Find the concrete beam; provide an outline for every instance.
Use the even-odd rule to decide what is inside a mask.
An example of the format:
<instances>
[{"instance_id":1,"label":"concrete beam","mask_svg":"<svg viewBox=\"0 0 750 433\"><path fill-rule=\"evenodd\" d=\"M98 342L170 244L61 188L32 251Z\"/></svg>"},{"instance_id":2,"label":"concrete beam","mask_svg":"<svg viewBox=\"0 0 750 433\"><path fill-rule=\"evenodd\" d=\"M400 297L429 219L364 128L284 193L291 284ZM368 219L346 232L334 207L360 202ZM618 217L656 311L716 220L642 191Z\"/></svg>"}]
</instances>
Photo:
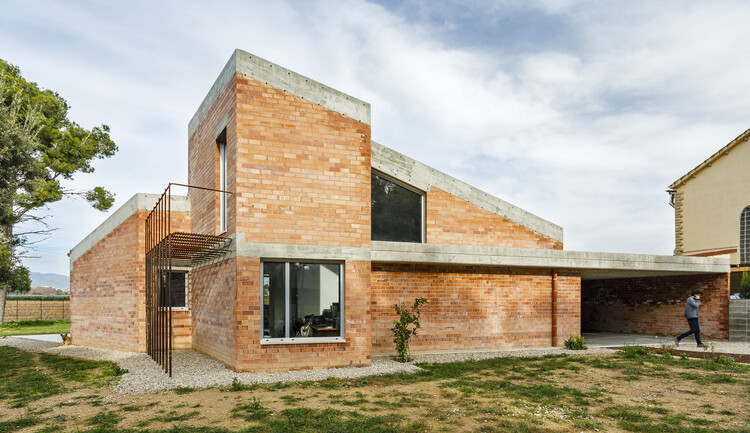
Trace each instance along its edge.
<instances>
[{"instance_id":1,"label":"concrete beam","mask_svg":"<svg viewBox=\"0 0 750 433\"><path fill-rule=\"evenodd\" d=\"M627 278L653 276L682 275L701 273L729 273L729 259L723 258L712 258L593 252L583 252L561 250L510 248L434 244L421 244L373 241L371 257L372 262L437 263L442 264L553 268L579 271L583 279Z\"/></svg>"},{"instance_id":2,"label":"concrete beam","mask_svg":"<svg viewBox=\"0 0 750 433\"><path fill-rule=\"evenodd\" d=\"M197 127L236 73L241 74L258 81L346 116L363 123L370 125L371 121L371 109L370 104L264 59L239 49L236 49L214 83L189 123L188 137L192 136Z\"/></svg>"},{"instance_id":3,"label":"concrete beam","mask_svg":"<svg viewBox=\"0 0 750 433\"><path fill-rule=\"evenodd\" d=\"M466 201L559 242L563 242L563 228L487 193L387 147L372 141L372 168L385 174L424 191L429 191L432 185Z\"/></svg>"},{"instance_id":4,"label":"concrete beam","mask_svg":"<svg viewBox=\"0 0 750 433\"><path fill-rule=\"evenodd\" d=\"M141 211L152 211L162 194L153 194L137 193L122 205L114 212L102 223L74 247L70 250L70 259L71 267L74 262L119 226L126 220L135 213ZM178 212L190 212L190 202L188 197L171 195L171 210Z\"/></svg>"},{"instance_id":5,"label":"concrete beam","mask_svg":"<svg viewBox=\"0 0 750 433\"><path fill-rule=\"evenodd\" d=\"M366 261L370 261L370 249L366 248L314 245L284 244L249 242L245 241L244 233L238 233L231 236L234 253L227 256L226 258L237 257L258 257L264 259L297 260L328 260L343 261L347 260Z\"/></svg>"}]
</instances>

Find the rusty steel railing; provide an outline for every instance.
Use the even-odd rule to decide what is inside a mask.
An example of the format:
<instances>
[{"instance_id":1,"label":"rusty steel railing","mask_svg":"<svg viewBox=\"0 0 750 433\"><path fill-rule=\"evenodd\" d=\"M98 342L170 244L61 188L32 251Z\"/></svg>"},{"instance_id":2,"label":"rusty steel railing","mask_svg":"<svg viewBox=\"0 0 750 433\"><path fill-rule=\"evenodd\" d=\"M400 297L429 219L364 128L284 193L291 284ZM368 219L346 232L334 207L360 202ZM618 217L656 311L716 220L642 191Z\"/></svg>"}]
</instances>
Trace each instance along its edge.
<instances>
[{"instance_id":1,"label":"rusty steel railing","mask_svg":"<svg viewBox=\"0 0 750 433\"><path fill-rule=\"evenodd\" d=\"M145 233L146 315L147 353L172 377L172 336L173 332L172 319L172 271L174 266L191 267L212 259L218 258L229 252L225 247L231 240L224 236L189 233L181 231L172 232L172 186L176 186L228 194L232 192L215 189L175 183L170 183L161 196L145 221Z\"/></svg>"}]
</instances>

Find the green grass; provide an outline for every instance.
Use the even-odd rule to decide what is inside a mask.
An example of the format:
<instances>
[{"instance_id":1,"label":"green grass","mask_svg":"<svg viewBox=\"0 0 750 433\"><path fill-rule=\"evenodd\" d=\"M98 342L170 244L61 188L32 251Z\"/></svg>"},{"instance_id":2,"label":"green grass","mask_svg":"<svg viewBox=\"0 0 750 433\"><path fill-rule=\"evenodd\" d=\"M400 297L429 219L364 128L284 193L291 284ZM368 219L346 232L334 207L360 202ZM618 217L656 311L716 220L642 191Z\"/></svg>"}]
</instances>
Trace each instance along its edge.
<instances>
[{"instance_id":1,"label":"green grass","mask_svg":"<svg viewBox=\"0 0 750 433\"><path fill-rule=\"evenodd\" d=\"M4 322L0 327L0 337L23 335L50 334L55 334L70 333L70 321L46 321L36 320L34 321Z\"/></svg>"},{"instance_id":2,"label":"green grass","mask_svg":"<svg viewBox=\"0 0 750 433\"><path fill-rule=\"evenodd\" d=\"M69 388L69 381L97 387L107 385L115 378L122 374L122 370L114 363L103 361L88 361L52 355L27 352L9 346L0 346L0 358L4 367L0 370L0 401L8 400L11 407L25 407L28 403L37 399L62 393Z\"/></svg>"}]
</instances>

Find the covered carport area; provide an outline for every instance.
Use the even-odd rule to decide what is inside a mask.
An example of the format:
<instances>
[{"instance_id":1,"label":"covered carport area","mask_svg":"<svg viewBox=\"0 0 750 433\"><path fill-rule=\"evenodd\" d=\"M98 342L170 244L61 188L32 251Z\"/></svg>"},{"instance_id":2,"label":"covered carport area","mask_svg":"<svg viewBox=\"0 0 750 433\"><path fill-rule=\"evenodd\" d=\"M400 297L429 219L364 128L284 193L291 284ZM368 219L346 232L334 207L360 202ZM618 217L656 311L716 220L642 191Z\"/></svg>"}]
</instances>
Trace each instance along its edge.
<instances>
[{"instance_id":1,"label":"covered carport area","mask_svg":"<svg viewBox=\"0 0 750 433\"><path fill-rule=\"evenodd\" d=\"M693 290L701 290L703 294L701 312L701 330L706 337L724 339L728 338L729 262L724 258L712 258L605 253L582 253L581 279L581 333L627 333L653 336L658 335L674 336L685 331L684 307L686 299Z\"/></svg>"}]
</instances>

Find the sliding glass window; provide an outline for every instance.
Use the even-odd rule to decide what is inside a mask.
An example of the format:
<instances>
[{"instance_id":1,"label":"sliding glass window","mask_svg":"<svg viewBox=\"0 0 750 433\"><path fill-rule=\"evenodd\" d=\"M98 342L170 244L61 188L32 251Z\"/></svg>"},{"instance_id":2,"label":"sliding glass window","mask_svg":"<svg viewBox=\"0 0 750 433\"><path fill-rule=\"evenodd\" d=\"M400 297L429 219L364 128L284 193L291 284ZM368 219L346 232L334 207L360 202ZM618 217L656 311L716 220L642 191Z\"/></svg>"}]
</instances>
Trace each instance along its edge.
<instances>
[{"instance_id":1,"label":"sliding glass window","mask_svg":"<svg viewBox=\"0 0 750 433\"><path fill-rule=\"evenodd\" d=\"M343 264L331 263L270 262L262 262L262 319L263 327L262 336L263 340L282 339L329 338L334 339L343 338L343 298L344 282Z\"/></svg>"}]
</instances>

